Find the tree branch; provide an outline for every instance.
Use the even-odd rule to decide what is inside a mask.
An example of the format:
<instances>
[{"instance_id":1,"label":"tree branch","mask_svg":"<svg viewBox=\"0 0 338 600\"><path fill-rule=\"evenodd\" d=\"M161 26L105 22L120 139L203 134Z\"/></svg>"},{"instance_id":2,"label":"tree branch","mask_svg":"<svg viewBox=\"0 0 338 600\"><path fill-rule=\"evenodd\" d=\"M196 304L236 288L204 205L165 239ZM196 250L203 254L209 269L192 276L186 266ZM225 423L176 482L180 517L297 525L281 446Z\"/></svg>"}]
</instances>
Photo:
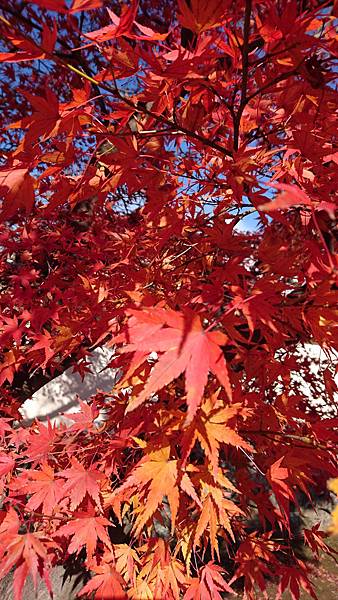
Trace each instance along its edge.
<instances>
[{"instance_id":1,"label":"tree branch","mask_svg":"<svg viewBox=\"0 0 338 600\"><path fill-rule=\"evenodd\" d=\"M13 10L9 5L1 9L10 14L16 19L38 31L41 33L43 32L43 27L38 23L25 17L25 16L18 12ZM97 100L104 115L108 113L105 103L100 92L98 83L93 85L94 89L97 96ZM86 61L82 56L76 55L71 54L71 58L77 62L81 67L88 69L88 65ZM68 52L71 53L71 48L62 40L58 39L58 43ZM3 19L0 15L0 19L9 27L13 27L8 20ZM82 15L83 17L84 13L83 11Z\"/></svg>"},{"instance_id":2,"label":"tree branch","mask_svg":"<svg viewBox=\"0 0 338 600\"><path fill-rule=\"evenodd\" d=\"M15 397L23 403L26 400L32 397L32 395L48 383L60 375L75 363L75 357L69 356L60 364L58 368L52 371L48 370L44 373L40 370L32 375L27 364L15 373L11 387L11 391Z\"/></svg>"},{"instance_id":3,"label":"tree branch","mask_svg":"<svg viewBox=\"0 0 338 600\"><path fill-rule=\"evenodd\" d=\"M248 75L249 59L249 47L250 25L250 21L252 5L252 0L246 0L244 21L243 44L241 47L242 59L242 78L241 93L240 104L234 120L234 138L233 143L235 151L237 151L239 146L239 135L240 123L243 111L247 102L246 96Z\"/></svg>"},{"instance_id":4,"label":"tree branch","mask_svg":"<svg viewBox=\"0 0 338 600\"><path fill-rule=\"evenodd\" d=\"M56 52L50 52L46 50L29 37L25 36L26 40L33 44L36 48L41 50L49 59L62 65L75 73L95 86L103 89L129 106L136 112L150 116L157 122L168 126L177 130L178 132L183 133L188 137L200 142L204 145L210 147L224 155L233 158L232 152L223 146L203 136L180 125L176 126L173 120L157 114L148 109L144 106L137 106L132 100L125 96L118 90L117 86L112 87L103 82L99 82L92 76L82 69L75 66L65 59L64 55ZM22 36L9 21L0 15L0 19L11 29L16 33Z\"/></svg>"},{"instance_id":5,"label":"tree branch","mask_svg":"<svg viewBox=\"0 0 338 600\"><path fill-rule=\"evenodd\" d=\"M299 436L294 434L290 434L286 433L267 430L256 430L252 431L243 429L244 430L239 430L239 433L248 435L259 435L270 439L277 438L279 442L278 438L285 438L287 443L295 442L295 445L299 446L298 441L302 444L300 447L307 448L317 448L328 451L333 451L336 446L332 446L332 448L328 445L323 445L310 438L306 436Z\"/></svg>"}]
</instances>

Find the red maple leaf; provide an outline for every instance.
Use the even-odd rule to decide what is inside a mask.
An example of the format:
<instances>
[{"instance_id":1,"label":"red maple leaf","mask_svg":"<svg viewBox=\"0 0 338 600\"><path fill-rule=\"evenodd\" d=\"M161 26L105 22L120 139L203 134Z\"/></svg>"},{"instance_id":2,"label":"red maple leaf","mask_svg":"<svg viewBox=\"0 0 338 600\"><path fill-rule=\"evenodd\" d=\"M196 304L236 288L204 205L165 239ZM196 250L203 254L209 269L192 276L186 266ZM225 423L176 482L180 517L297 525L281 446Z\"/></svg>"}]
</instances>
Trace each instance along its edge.
<instances>
[{"instance_id":1,"label":"red maple leaf","mask_svg":"<svg viewBox=\"0 0 338 600\"><path fill-rule=\"evenodd\" d=\"M15 463L14 459L10 456L5 454L0 454L0 477L2 477L12 471L12 470L15 466Z\"/></svg>"},{"instance_id":2,"label":"red maple leaf","mask_svg":"<svg viewBox=\"0 0 338 600\"><path fill-rule=\"evenodd\" d=\"M227 365L221 348L227 341L227 337L219 331L208 332L203 329L199 316L193 315L186 319L182 314L170 310L158 309L144 311L130 311L132 316L129 321L129 343L123 351L143 351L149 353L155 351L161 354L149 377L143 390L128 406L127 411L133 410L148 398L180 375L185 371L185 387L187 396L188 412L188 420L191 420L199 407L208 378L209 371L215 374L231 400L232 392Z\"/></svg>"},{"instance_id":3,"label":"red maple leaf","mask_svg":"<svg viewBox=\"0 0 338 600\"><path fill-rule=\"evenodd\" d=\"M47 330L41 330L43 331L35 335L35 343L27 350L27 354L30 354L39 350L42 350L44 354L44 358L40 363L42 368L44 369L48 363L50 359L54 356L55 352L51 347L52 343L52 339L50 335Z\"/></svg>"},{"instance_id":4,"label":"red maple leaf","mask_svg":"<svg viewBox=\"0 0 338 600\"><path fill-rule=\"evenodd\" d=\"M91 579L82 589L78 595L81 596L87 596L95 592L94 599L97 600L126 600L127 596L123 589L125 585L124 579L116 570L113 565L113 564L105 562L99 566L93 568L96 574Z\"/></svg>"},{"instance_id":5,"label":"red maple leaf","mask_svg":"<svg viewBox=\"0 0 338 600\"><path fill-rule=\"evenodd\" d=\"M302 587L314 600L318 600L318 598L308 577L307 578L306 568L304 564L301 560L297 560L297 564L294 566L283 566L281 580L277 591L276 600L280 600L283 593L287 588L289 588L292 600L300 600L300 591Z\"/></svg>"},{"instance_id":6,"label":"red maple leaf","mask_svg":"<svg viewBox=\"0 0 338 600\"><path fill-rule=\"evenodd\" d=\"M70 427L74 431L82 431L86 429L90 431L95 430L95 426L94 421L99 415L99 411L95 403L90 405L86 402L80 401L80 406L81 410L76 413L67 413L66 416L67 418L75 423Z\"/></svg>"},{"instance_id":7,"label":"red maple leaf","mask_svg":"<svg viewBox=\"0 0 338 600\"><path fill-rule=\"evenodd\" d=\"M111 543L106 529L112 524L105 517L96 515L93 506L90 506L89 510L85 511L79 511L74 513L72 521L71 521L57 530L57 537L62 536L73 537L68 547L68 551L70 554L79 552L85 546L87 554L87 559L92 560L98 541L101 540L109 550L111 547Z\"/></svg>"},{"instance_id":8,"label":"red maple leaf","mask_svg":"<svg viewBox=\"0 0 338 600\"><path fill-rule=\"evenodd\" d=\"M40 422L36 422L29 434L28 441L28 449L26 453L28 457L41 463L48 460L54 449L54 445L57 441L60 433L55 424L52 425L48 420L47 426Z\"/></svg>"},{"instance_id":9,"label":"red maple leaf","mask_svg":"<svg viewBox=\"0 0 338 600\"><path fill-rule=\"evenodd\" d=\"M282 192L276 199L268 203L264 204L259 207L260 210L270 211L274 211L282 209L288 209L291 207L299 205L303 205L311 207L314 205L308 195L299 187L295 185L285 184L276 184L271 184L271 186L278 190Z\"/></svg>"},{"instance_id":10,"label":"red maple leaf","mask_svg":"<svg viewBox=\"0 0 338 600\"><path fill-rule=\"evenodd\" d=\"M97 506L101 508L100 494L100 487L99 482L105 479L105 475L94 468L87 468L76 459L72 458L72 468L59 471L58 475L67 479L67 483L63 484L63 492L65 496L69 495L71 502L70 507L72 511L77 508L87 495L93 499L97 505Z\"/></svg>"},{"instance_id":11,"label":"red maple leaf","mask_svg":"<svg viewBox=\"0 0 338 600\"><path fill-rule=\"evenodd\" d=\"M9 425L10 419L5 418L1 417L0 420L0 440L3 440L6 434L6 432L11 432L12 430L11 426Z\"/></svg>"},{"instance_id":12,"label":"red maple leaf","mask_svg":"<svg viewBox=\"0 0 338 600\"><path fill-rule=\"evenodd\" d=\"M138 1L133 0L130 6L123 6L121 17L117 17L112 11L108 9L109 15L114 25L109 25L106 27L91 32L86 34L86 37L100 43L127 34L130 30L135 20L138 7Z\"/></svg>"},{"instance_id":13,"label":"red maple leaf","mask_svg":"<svg viewBox=\"0 0 338 600\"><path fill-rule=\"evenodd\" d=\"M19 533L20 521L14 509L10 509L6 517L0 527L0 554L1 558L0 573L0 579L6 576L15 565L16 567L13 580L14 600L21 600L23 587L29 573L31 576L36 590L38 573L42 573L44 579L48 589L51 593L51 588L47 570L44 569L48 564L48 558L46 545L44 543L44 535L41 533Z\"/></svg>"},{"instance_id":14,"label":"red maple leaf","mask_svg":"<svg viewBox=\"0 0 338 600\"><path fill-rule=\"evenodd\" d=\"M34 110L33 115L24 118L20 124L23 127L28 128L24 143L28 144L37 142L40 137L43 142L57 133L58 126L60 122L59 105L58 97L47 87L45 97L38 96L34 96L26 91L24 94L31 104Z\"/></svg>"},{"instance_id":15,"label":"red maple leaf","mask_svg":"<svg viewBox=\"0 0 338 600\"><path fill-rule=\"evenodd\" d=\"M7 218L13 215L17 209L22 209L27 213L31 212L34 202L34 178L29 173L27 168L14 168L10 169L0 169L0 194L4 194L4 202L2 212L2 217Z\"/></svg>"},{"instance_id":16,"label":"red maple leaf","mask_svg":"<svg viewBox=\"0 0 338 600\"><path fill-rule=\"evenodd\" d=\"M20 324L16 315L12 318L3 316L1 318L5 324L2 327L2 332L0 336L0 344L5 346L6 341L12 338L16 344L16 345L20 345L21 340L23 331L25 326L25 322Z\"/></svg>"},{"instance_id":17,"label":"red maple leaf","mask_svg":"<svg viewBox=\"0 0 338 600\"><path fill-rule=\"evenodd\" d=\"M178 4L180 12L178 16L179 20L183 26L192 31L199 33L218 26L222 21L227 8L227 3L223 0L191 0L189 3L184 0L178 0Z\"/></svg>"},{"instance_id":18,"label":"red maple leaf","mask_svg":"<svg viewBox=\"0 0 338 600\"><path fill-rule=\"evenodd\" d=\"M17 50L13 52L0 52L0 62L17 63L21 62L30 61L34 59L42 59L46 57L46 55L43 49L37 45L31 40L27 40L22 37L19 34L13 35L8 34L8 38L11 43ZM44 25L44 33L46 27Z\"/></svg>"},{"instance_id":19,"label":"red maple leaf","mask_svg":"<svg viewBox=\"0 0 338 600\"><path fill-rule=\"evenodd\" d=\"M56 479L54 471L48 464L45 463L41 465L41 470L28 471L28 481L26 487L26 492L31 495L27 503L27 508L31 510L38 510L42 505L42 510L44 514L51 515L54 510L58 507L58 503L64 495L60 480Z\"/></svg>"},{"instance_id":20,"label":"red maple leaf","mask_svg":"<svg viewBox=\"0 0 338 600\"><path fill-rule=\"evenodd\" d=\"M290 474L287 466L282 466L285 462L285 457L283 456L271 465L271 466L267 475L269 481L270 481L272 489L275 495L280 508L282 512L282 519L283 517L288 524L289 506L289 502L295 499L294 491L289 480Z\"/></svg>"}]
</instances>

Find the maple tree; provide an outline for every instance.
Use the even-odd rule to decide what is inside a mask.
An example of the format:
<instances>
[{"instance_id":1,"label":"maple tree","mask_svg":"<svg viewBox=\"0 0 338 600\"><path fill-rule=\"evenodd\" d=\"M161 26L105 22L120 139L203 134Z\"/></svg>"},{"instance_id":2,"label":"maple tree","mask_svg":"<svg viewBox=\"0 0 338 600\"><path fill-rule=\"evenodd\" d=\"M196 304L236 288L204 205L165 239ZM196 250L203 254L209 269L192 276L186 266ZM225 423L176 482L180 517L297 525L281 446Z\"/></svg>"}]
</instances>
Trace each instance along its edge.
<instances>
[{"instance_id":1,"label":"maple tree","mask_svg":"<svg viewBox=\"0 0 338 600\"><path fill-rule=\"evenodd\" d=\"M308 566L296 553L291 517L303 494L311 502L328 484L336 490L337 408L335 404L334 352L337 347L337 265L335 246L337 167L335 104L336 2L313 0L145 0L126 2L94 0L10 0L1 4L0 17L2 82L0 275L1 487L0 535L1 579L14 568L14 599L21 600L26 577L42 578L51 592L49 571L76 554L91 577L79 595L101 599L209 600L242 587L249 600L266 591L266 578L278 579L278 598L287 587L296 600L302 587L315 598ZM92 350L106 344L113 348L111 393L99 392L62 424L23 423L19 408L34 392L70 367L85 377L90 370ZM328 549L324 533L316 526L302 531L302 540L315 555ZM308 344L320 345L324 358L315 366L305 350Z\"/></svg>"}]
</instances>

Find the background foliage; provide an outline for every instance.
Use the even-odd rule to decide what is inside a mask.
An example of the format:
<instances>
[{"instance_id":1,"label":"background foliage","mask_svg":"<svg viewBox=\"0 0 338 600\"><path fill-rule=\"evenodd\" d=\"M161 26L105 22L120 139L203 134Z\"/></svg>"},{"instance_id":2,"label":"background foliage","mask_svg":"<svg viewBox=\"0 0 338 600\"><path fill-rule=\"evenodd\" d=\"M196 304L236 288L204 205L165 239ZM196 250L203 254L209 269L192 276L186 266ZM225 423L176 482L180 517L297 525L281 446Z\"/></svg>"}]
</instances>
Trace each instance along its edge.
<instances>
[{"instance_id":1,"label":"background foliage","mask_svg":"<svg viewBox=\"0 0 338 600\"><path fill-rule=\"evenodd\" d=\"M50 590L49 570L76 558L90 577L79 595L116 599L218 599L241 583L248 600L266 587L266 577L278 578L278 597L288 586L294 599L302 586L314 597L307 566L296 551L297 536L315 554L328 549L318 525L295 533L292 517L305 498L312 502L336 473L337 416L333 360L337 339L335 224L336 163L335 3L312 0L197 0L121 2L38 0L31 2L16 0L2 4L0 16L2 80L1 191L1 415L1 474L0 578L14 569L14 598L20 600L26 576L43 579ZM90 352L106 343L116 350L109 367L120 375L110 394L98 393L64 424L58 427L37 422L26 428L20 422L19 406L40 387L71 366L84 377L90 368ZM316 370L304 347L316 343L324 350Z\"/></svg>"}]
</instances>

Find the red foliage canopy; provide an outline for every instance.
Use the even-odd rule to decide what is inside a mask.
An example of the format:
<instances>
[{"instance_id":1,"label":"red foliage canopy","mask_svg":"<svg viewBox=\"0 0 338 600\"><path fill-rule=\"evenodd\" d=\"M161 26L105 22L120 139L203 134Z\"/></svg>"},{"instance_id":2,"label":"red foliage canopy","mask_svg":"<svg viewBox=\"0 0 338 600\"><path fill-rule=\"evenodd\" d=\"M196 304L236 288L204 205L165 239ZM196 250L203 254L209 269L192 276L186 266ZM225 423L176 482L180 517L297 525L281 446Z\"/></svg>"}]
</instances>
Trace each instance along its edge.
<instances>
[{"instance_id":1,"label":"red foliage canopy","mask_svg":"<svg viewBox=\"0 0 338 600\"><path fill-rule=\"evenodd\" d=\"M76 554L92 577L79 595L105 599L205 600L218 598L242 582L248 599L252 600L270 575L280 580L278 594L289 586L294 599L302 586L313 595L306 564L296 556L290 516L302 496L313 498L335 474L337 426L333 356L337 343L337 263L335 253L336 130L333 58L337 50L334 2L314 0L174 0L121 3L92 0L7 1L0 11L3 118L0 182L1 203L0 380L2 384L0 430L1 447L0 578L14 568L14 598L20 600L26 576L43 579L50 590L49 570ZM71 366L85 378L93 349L108 343L115 351L108 367L117 380L109 394L98 393L64 424L23 423L19 408L35 391ZM317 526L303 532L302 539L314 553L327 548ZM306 351L312 343L323 349L317 366Z\"/></svg>"}]
</instances>

